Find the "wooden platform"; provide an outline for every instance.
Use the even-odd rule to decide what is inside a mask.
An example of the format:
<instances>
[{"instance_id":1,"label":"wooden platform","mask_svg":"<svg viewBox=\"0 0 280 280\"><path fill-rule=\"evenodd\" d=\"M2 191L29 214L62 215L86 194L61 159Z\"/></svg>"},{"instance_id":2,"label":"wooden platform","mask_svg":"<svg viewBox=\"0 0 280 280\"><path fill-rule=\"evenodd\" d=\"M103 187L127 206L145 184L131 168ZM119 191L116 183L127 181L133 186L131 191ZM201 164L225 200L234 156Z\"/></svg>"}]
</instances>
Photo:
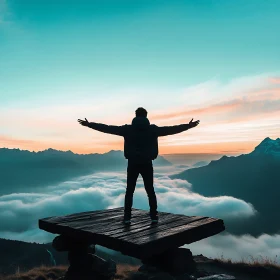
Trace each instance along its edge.
<instances>
[{"instance_id":1,"label":"wooden platform","mask_svg":"<svg viewBox=\"0 0 280 280\"><path fill-rule=\"evenodd\" d=\"M159 212L159 223L152 226L148 211L132 208L132 215L131 226L123 225L123 207L111 209L78 213L64 216L44 218L39 220L39 228L46 231L56 234L64 234L80 240L87 240L92 244L97 244L133 257L142 258L163 252L169 249L191 243L203 239L221 232L225 229L224 224L222 220L208 217L196 216L189 216L174 214L163 212Z\"/></svg>"}]
</instances>

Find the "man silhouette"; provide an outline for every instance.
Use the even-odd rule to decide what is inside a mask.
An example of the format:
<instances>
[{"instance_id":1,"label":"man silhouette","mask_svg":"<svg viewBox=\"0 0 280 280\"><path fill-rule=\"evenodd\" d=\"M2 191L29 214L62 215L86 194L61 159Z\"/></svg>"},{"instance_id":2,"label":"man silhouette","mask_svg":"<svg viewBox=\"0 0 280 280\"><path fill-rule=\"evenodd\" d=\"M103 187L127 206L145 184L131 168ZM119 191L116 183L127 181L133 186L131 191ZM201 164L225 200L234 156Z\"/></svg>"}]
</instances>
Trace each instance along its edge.
<instances>
[{"instance_id":1,"label":"man silhouette","mask_svg":"<svg viewBox=\"0 0 280 280\"><path fill-rule=\"evenodd\" d=\"M131 211L133 200L133 196L135 189L137 179L140 173L144 182L144 186L148 196L150 209L149 213L152 223L158 223L157 201L154 189L153 167L152 160L156 159L158 155L158 137L170 135L179 133L199 125L199 120L193 122L193 118L189 123L172 126L165 126L159 127L150 123L147 117L147 112L144 108L140 107L135 111L136 116L132 121L131 125L125 125L119 126L90 122L85 117L85 120L78 119L78 122L82 125L104 133L112 134L124 137L124 155L127 160L128 158L127 173L127 184L124 207L124 224L130 224L131 216Z\"/></svg>"}]
</instances>

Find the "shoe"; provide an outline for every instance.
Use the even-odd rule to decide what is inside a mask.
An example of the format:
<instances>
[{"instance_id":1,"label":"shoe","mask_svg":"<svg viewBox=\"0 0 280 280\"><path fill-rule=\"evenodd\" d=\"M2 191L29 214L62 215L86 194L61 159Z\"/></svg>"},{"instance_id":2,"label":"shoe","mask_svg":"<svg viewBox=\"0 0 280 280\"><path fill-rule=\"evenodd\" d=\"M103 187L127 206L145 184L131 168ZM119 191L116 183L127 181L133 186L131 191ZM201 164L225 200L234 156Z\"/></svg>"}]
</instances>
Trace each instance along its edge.
<instances>
[{"instance_id":1,"label":"shoe","mask_svg":"<svg viewBox=\"0 0 280 280\"><path fill-rule=\"evenodd\" d=\"M124 214L124 216L123 220L124 224L129 225L131 222L131 215L127 214Z\"/></svg>"},{"instance_id":2,"label":"shoe","mask_svg":"<svg viewBox=\"0 0 280 280\"><path fill-rule=\"evenodd\" d=\"M131 220L129 219L124 219L123 221L125 225L130 225L131 224Z\"/></svg>"},{"instance_id":3,"label":"shoe","mask_svg":"<svg viewBox=\"0 0 280 280\"><path fill-rule=\"evenodd\" d=\"M158 215L150 215L152 224L157 224L158 222Z\"/></svg>"},{"instance_id":4,"label":"shoe","mask_svg":"<svg viewBox=\"0 0 280 280\"><path fill-rule=\"evenodd\" d=\"M157 224L158 223L158 219L152 219L151 222L151 224Z\"/></svg>"}]
</instances>

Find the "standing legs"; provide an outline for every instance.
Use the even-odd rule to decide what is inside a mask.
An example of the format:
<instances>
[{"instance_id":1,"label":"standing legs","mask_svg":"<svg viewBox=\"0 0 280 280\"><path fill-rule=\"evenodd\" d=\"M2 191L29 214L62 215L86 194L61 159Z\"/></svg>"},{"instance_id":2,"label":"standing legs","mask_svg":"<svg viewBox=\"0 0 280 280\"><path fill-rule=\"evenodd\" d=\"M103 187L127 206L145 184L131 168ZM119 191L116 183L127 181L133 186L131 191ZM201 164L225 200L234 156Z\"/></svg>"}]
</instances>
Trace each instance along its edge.
<instances>
[{"instance_id":1,"label":"standing legs","mask_svg":"<svg viewBox=\"0 0 280 280\"><path fill-rule=\"evenodd\" d=\"M127 173L127 187L125 197L125 203L124 218L129 220L131 217L131 210L133 202L133 195L135 190L136 184L137 179L140 173L142 177L144 182L144 186L149 200L150 212L151 219L155 219L157 215L157 202L156 195L154 189L154 185L153 168L152 161L150 161L146 163L134 163L128 162Z\"/></svg>"}]
</instances>

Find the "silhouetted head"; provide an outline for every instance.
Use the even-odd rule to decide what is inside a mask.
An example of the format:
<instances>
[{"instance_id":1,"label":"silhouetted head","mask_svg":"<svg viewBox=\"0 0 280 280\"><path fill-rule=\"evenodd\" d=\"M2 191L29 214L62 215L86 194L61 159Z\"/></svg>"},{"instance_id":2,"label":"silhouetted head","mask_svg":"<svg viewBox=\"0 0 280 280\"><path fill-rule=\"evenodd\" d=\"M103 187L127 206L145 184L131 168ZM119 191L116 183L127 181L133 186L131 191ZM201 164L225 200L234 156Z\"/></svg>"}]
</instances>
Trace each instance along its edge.
<instances>
[{"instance_id":1,"label":"silhouetted head","mask_svg":"<svg viewBox=\"0 0 280 280\"><path fill-rule=\"evenodd\" d=\"M136 117L145 117L146 119L147 115L147 112L144 108L140 107L135 111Z\"/></svg>"}]
</instances>

